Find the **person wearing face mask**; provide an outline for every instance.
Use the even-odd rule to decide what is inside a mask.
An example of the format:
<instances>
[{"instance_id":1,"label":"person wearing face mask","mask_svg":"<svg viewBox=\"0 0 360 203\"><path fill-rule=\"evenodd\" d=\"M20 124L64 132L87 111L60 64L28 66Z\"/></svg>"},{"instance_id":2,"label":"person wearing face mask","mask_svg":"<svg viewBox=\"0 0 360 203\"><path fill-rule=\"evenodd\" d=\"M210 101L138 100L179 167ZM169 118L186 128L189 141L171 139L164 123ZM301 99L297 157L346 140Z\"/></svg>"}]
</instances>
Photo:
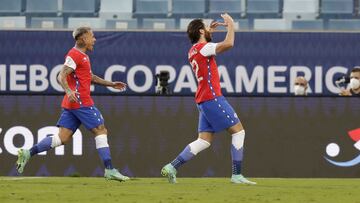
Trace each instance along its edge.
<instances>
[{"instance_id":1,"label":"person wearing face mask","mask_svg":"<svg viewBox=\"0 0 360 203\"><path fill-rule=\"evenodd\" d=\"M360 67L355 67L351 72L350 77L350 81L349 86L350 88L346 90L342 90L340 94L340 96L360 96Z\"/></svg>"},{"instance_id":2,"label":"person wearing face mask","mask_svg":"<svg viewBox=\"0 0 360 203\"><path fill-rule=\"evenodd\" d=\"M294 92L295 96L307 96L308 83L306 79L303 77L301 76L299 76L295 78L294 88Z\"/></svg>"}]
</instances>

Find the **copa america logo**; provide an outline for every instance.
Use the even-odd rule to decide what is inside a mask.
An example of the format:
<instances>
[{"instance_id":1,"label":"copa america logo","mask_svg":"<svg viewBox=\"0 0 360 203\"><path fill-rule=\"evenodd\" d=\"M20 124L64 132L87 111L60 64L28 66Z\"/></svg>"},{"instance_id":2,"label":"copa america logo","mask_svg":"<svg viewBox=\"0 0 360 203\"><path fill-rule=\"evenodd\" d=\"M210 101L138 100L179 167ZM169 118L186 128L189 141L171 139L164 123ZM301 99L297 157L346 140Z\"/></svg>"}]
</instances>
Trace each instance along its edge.
<instances>
[{"instance_id":1,"label":"copa america logo","mask_svg":"<svg viewBox=\"0 0 360 203\"><path fill-rule=\"evenodd\" d=\"M354 166L360 163L360 155L358 155L358 156L351 160L343 162L337 162L330 159L325 156L324 157L328 162L334 165L341 167L349 167ZM327 145L326 150L326 154L331 157L336 157L340 152L340 148L338 144L335 143L331 143ZM354 130L352 130L348 132L348 134L353 141L355 141L354 147L359 150L360 150L360 128Z\"/></svg>"}]
</instances>

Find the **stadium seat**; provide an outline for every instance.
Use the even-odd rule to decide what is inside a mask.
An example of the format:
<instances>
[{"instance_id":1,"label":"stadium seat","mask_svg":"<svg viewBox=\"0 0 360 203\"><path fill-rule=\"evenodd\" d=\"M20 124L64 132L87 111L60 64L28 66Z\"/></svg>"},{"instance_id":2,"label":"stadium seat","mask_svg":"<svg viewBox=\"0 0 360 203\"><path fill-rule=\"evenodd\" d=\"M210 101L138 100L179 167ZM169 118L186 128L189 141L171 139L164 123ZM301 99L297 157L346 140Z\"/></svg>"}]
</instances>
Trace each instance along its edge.
<instances>
[{"instance_id":1,"label":"stadium seat","mask_svg":"<svg viewBox=\"0 0 360 203\"><path fill-rule=\"evenodd\" d=\"M62 17L51 18L41 17L35 17L31 18L31 25L30 23L31 28L52 28L63 28L63 26L64 22Z\"/></svg>"},{"instance_id":2,"label":"stadium seat","mask_svg":"<svg viewBox=\"0 0 360 203\"><path fill-rule=\"evenodd\" d=\"M324 25L323 20L319 19L321 20L296 20L292 21L292 29L295 30L322 30L324 29Z\"/></svg>"},{"instance_id":3,"label":"stadium seat","mask_svg":"<svg viewBox=\"0 0 360 203\"><path fill-rule=\"evenodd\" d=\"M101 0L99 15L101 18L110 19L131 19L133 10L133 1L131 0Z\"/></svg>"},{"instance_id":4,"label":"stadium seat","mask_svg":"<svg viewBox=\"0 0 360 203\"><path fill-rule=\"evenodd\" d=\"M118 20L113 19L109 20L106 20L106 29L120 29L124 30L129 29L136 29L138 28L138 24L137 19L128 19Z\"/></svg>"},{"instance_id":5,"label":"stadium seat","mask_svg":"<svg viewBox=\"0 0 360 203\"><path fill-rule=\"evenodd\" d=\"M234 19L234 29L237 30L249 30L250 28L249 20L247 19ZM225 31L227 30L226 27L220 26L216 29L219 30Z\"/></svg>"},{"instance_id":6,"label":"stadium seat","mask_svg":"<svg viewBox=\"0 0 360 203\"><path fill-rule=\"evenodd\" d=\"M245 3L244 5L245 0L210 0L209 3L209 12L208 17L216 19L217 18L221 19L220 14L226 12L230 14L233 18L239 18L245 15Z\"/></svg>"},{"instance_id":7,"label":"stadium seat","mask_svg":"<svg viewBox=\"0 0 360 203\"><path fill-rule=\"evenodd\" d=\"M254 22L254 30L289 30L291 26L291 22L289 20L283 19L255 19Z\"/></svg>"},{"instance_id":8,"label":"stadium seat","mask_svg":"<svg viewBox=\"0 0 360 203\"><path fill-rule=\"evenodd\" d=\"M105 23L103 19L97 18L78 17L74 18L70 17L68 20L68 28L74 29L75 28L81 26L88 26L92 28L93 29L104 29L105 27Z\"/></svg>"},{"instance_id":9,"label":"stadium seat","mask_svg":"<svg viewBox=\"0 0 360 203\"><path fill-rule=\"evenodd\" d=\"M23 7L24 9L22 2L24 1L20 0L0 0L0 16L5 16L20 15L23 11Z\"/></svg>"},{"instance_id":10,"label":"stadium seat","mask_svg":"<svg viewBox=\"0 0 360 203\"><path fill-rule=\"evenodd\" d=\"M350 18L354 16L354 4L353 0L322 0L321 3L321 13L322 17L327 18Z\"/></svg>"},{"instance_id":11,"label":"stadium seat","mask_svg":"<svg viewBox=\"0 0 360 203\"><path fill-rule=\"evenodd\" d=\"M162 30L169 29L175 29L175 19L164 19L147 18L143 19L143 27L141 28L146 29Z\"/></svg>"},{"instance_id":12,"label":"stadium seat","mask_svg":"<svg viewBox=\"0 0 360 203\"><path fill-rule=\"evenodd\" d=\"M172 16L178 18L201 18L203 17L205 12L206 12L206 4L205 0L172 0Z\"/></svg>"},{"instance_id":13,"label":"stadium seat","mask_svg":"<svg viewBox=\"0 0 360 203\"><path fill-rule=\"evenodd\" d=\"M328 29L331 30L360 30L360 20L356 19L331 19L329 20Z\"/></svg>"},{"instance_id":14,"label":"stadium seat","mask_svg":"<svg viewBox=\"0 0 360 203\"><path fill-rule=\"evenodd\" d=\"M314 20L319 14L319 0L284 0L283 12L283 16L284 18L293 20L295 19L310 20Z\"/></svg>"},{"instance_id":15,"label":"stadium seat","mask_svg":"<svg viewBox=\"0 0 360 203\"><path fill-rule=\"evenodd\" d=\"M182 30L187 30L187 27L189 23L194 19L191 18L181 18L180 21L179 29ZM207 25L208 25L214 20L212 19L203 19L203 22Z\"/></svg>"},{"instance_id":16,"label":"stadium seat","mask_svg":"<svg viewBox=\"0 0 360 203\"><path fill-rule=\"evenodd\" d=\"M22 16L18 16L14 17L0 17L0 28L3 29L21 28L26 28L26 17Z\"/></svg>"},{"instance_id":17,"label":"stadium seat","mask_svg":"<svg viewBox=\"0 0 360 203\"><path fill-rule=\"evenodd\" d=\"M53 16L57 16L60 14L59 11L58 0L26 0L26 8L25 12L27 16L47 16L51 17Z\"/></svg>"},{"instance_id":18,"label":"stadium seat","mask_svg":"<svg viewBox=\"0 0 360 203\"><path fill-rule=\"evenodd\" d=\"M93 17L98 15L98 13L100 5L100 1L98 0L62 0L63 2L63 15L66 17Z\"/></svg>"},{"instance_id":19,"label":"stadium seat","mask_svg":"<svg viewBox=\"0 0 360 203\"><path fill-rule=\"evenodd\" d=\"M252 18L255 17L260 18L281 17L281 7L280 0L248 0L247 3L247 15Z\"/></svg>"},{"instance_id":20,"label":"stadium seat","mask_svg":"<svg viewBox=\"0 0 360 203\"><path fill-rule=\"evenodd\" d=\"M154 17L152 18L159 17L157 18L167 17L168 15L168 8L169 4L168 0L135 0L135 9L134 16L141 18L150 17Z\"/></svg>"}]
</instances>

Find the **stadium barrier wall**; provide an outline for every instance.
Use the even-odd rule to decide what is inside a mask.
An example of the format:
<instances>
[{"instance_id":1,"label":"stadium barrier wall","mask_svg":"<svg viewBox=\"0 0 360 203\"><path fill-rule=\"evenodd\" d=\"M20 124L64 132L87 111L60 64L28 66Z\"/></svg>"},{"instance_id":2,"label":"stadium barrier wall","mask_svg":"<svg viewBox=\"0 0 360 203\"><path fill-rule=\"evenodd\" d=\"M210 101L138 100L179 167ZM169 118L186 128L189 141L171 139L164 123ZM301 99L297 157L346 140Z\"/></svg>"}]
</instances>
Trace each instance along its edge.
<instances>
[{"instance_id":1,"label":"stadium barrier wall","mask_svg":"<svg viewBox=\"0 0 360 203\"><path fill-rule=\"evenodd\" d=\"M347 73L355 66L360 65L360 35L356 33L264 32L236 32L235 48L217 57L224 95L236 96L289 96L293 91L293 80L298 75L303 75L310 81L309 96L336 96L339 90L333 82L338 78ZM120 80L127 82L129 86L128 91L121 95L153 95L155 91L155 81L154 74L162 70L168 70L170 74L170 90L175 95L192 95L196 90L196 82L187 58L187 52L191 46L185 32L121 32L99 31L94 33L97 39L94 52L90 54L93 72L98 75L107 79ZM74 44L71 31L9 31L2 30L0 34L0 94L62 94L62 89L55 79L63 64L65 54ZM110 95L120 94L115 90L102 87L93 87L93 94ZM214 41L223 40L225 33L214 33Z\"/></svg>"},{"instance_id":2,"label":"stadium barrier wall","mask_svg":"<svg viewBox=\"0 0 360 203\"><path fill-rule=\"evenodd\" d=\"M359 107L357 98L311 97L305 98L283 97L228 97L229 101L237 112L246 130L245 155L243 171L247 176L262 177L359 177L359 152L360 128L358 120ZM109 139L114 165L127 175L141 177L153 177L160 176L160 170L163 165L170 161L189 143L197 137L198 112L192 97L110 96L94 96L95 103L102 113L109 133ZM0 176L16 175L15 163L17 150L22 147L28 148L46 136L57 133L56 123L60 114L61 96L16 96L1 96L0 103ZM46 155L42 154L33 158L26 167L24 176L66 176L70 175L91 176L103 176L103 167L95 148L93 135L82 127L75 133L73 142L63 148L49 151ZM231 138L227 133L216 134L212 146L180 169L179 176L193 176L228 177L231 172L230 146Z\"/></svg>"}]
</instances>

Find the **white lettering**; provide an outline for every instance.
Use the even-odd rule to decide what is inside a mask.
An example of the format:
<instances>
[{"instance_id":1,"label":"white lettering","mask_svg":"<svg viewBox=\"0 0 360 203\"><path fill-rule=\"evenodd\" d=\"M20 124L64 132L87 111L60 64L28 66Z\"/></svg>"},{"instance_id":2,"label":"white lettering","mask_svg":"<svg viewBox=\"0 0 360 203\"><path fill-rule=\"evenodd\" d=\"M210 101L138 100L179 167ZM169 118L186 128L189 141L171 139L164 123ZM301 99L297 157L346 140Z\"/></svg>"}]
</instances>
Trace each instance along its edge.
<instances>
[{"instance_id":1,"label":"white lettering","mask_svg":"<svg viewBox=\"0 0 360 203\"><path fill-rule=\"evenodd\" d=\"M29 70L30 70L29 79L30 77L30 82L29 87L30 85L30 91L38 92L45 91L47 88L48 90L49 82L47 79L48 70L45 66L41 65L30 65ZM37 82L40 82L40 85L37 85ZM37 72L40 72L40 74L37 74Z\"/></svg>"}]
</instances>

